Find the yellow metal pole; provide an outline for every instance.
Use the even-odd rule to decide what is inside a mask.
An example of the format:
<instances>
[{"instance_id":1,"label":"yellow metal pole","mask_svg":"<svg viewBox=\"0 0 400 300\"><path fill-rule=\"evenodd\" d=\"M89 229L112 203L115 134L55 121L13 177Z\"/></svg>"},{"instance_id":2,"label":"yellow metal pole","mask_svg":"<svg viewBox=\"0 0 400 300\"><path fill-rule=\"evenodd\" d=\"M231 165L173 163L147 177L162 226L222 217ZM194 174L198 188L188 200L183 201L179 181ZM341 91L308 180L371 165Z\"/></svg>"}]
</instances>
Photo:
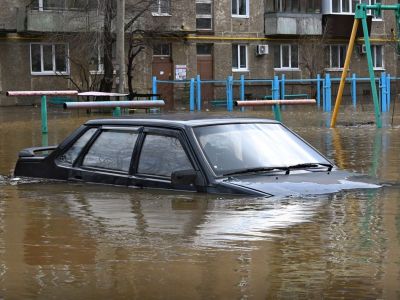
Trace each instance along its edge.
<instances>
[{"instance_id":1,"label":"yellow metal pole","mask_svg":"<svg viewBox=\"0 0 400 300\"><path fill-rule=\"evenodd\" d=\"M345 82L347 75L353 50L356 37L356 35L359 23L359 19L354 19L354 21L350 39L349 42L345 60L344 67L342 73L339 87L338 92L335 103L335 105L331 121L330 128L334 128L336 124L336 120L340 104L341 104L342 98Z\"/></svg>"}]
</instances>

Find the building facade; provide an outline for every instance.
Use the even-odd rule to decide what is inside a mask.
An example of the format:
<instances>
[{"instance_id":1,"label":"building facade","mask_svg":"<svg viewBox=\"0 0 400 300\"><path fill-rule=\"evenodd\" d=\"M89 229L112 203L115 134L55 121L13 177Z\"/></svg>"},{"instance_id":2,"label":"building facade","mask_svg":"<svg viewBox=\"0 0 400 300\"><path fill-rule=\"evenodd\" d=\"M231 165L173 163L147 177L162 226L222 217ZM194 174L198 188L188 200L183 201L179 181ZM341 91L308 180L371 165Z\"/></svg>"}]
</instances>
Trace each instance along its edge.
<instances>
[{"instance_id":1,"label":"building facade","mask_svg":"<svg viewBox=\"0 0 400 300\"><path fill-rule=\"evenodd\" d=\"M270 79L275 75L284 75L288 78L314 78L318 74L330 73L334 78L341 75L349 36L354 18L355 4L364 1L373 5L379 0L257 0L153 0L148 5L146 0L126 0L126 23L134 19L133 25L126 30L126 53L140 49L131 66L132 86L137 93L151 93L152 77L156 76L158 80L179 80L193 78L200 74L200 79L222 81L229 76L238 78L243 75L248 79ZM30 104L34 99L7 98L4 93L9 90L98 89L104 72L104 32L106 25L105 0L2 0L0 6L0 105ZM395 15L393 11L384 11L382 16L371 15L368 20L370 25L374 68L377 76L383 71L396 76L398 62L395 39L397 35ZM159 84L158 91L167 102L170 109L184 106L188 95L188 86L185 80L180 84ZM368 77L365 49L362 39L358 39L349 72ZM224 84L216 82L202 85L202 96L205 102L223 97L225 92ZM268 92L261 86L252 91L257 97ZM115 17L111 22L111 36L115 26ZM386 0L383 4L398 4L393 0ZM115 65L115 51L111 51L112 61Z\"/></svg>"}]
</instances>

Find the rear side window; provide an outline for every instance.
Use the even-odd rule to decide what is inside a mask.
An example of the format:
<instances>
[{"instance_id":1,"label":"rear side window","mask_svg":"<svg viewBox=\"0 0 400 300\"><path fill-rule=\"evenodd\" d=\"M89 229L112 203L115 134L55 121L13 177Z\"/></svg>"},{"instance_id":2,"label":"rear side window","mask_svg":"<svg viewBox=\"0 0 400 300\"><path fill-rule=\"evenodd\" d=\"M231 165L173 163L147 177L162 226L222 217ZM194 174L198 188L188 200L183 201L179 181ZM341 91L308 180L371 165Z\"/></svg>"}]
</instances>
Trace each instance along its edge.
<instances>
[{"instance_id":1,"label":"rear side window","mask_svg":"<svg viewBox=\"0 0 400 300\"><path fill-rule=\"evenodd\" d=\"M146 135L139 159L138 169L138 173L160 176L170 177L173 171L193 169L193 167L188 158L179 140L175 137L158 135L149 134Z\"/></svg>"},{"instance_id":2,"label":"rear side window","mask_svg":"<svg viewBox=\"0 0 400 300\"><path fill-rule=\"evenodd\" d=\"M85 167L89 167L113 170L128 173L133 152L134 147L138 136L138 132L126 131L103 131L93 144L84 158L82 165Z\"/></svg>"},{"instance_id":3,"label":"rear side window","mask_svg":"<svg viewBox=\"0 0 400 300\"><path fill-rule=\"evenodd\" d=\"M76 159L79 155L82 149L87 143L96 131L98 129L94 128L91 128L84 133L66 152L59 157L58 156L58 161L63 164L70 165L72 165Z\"/></svg>"}]
</instances>

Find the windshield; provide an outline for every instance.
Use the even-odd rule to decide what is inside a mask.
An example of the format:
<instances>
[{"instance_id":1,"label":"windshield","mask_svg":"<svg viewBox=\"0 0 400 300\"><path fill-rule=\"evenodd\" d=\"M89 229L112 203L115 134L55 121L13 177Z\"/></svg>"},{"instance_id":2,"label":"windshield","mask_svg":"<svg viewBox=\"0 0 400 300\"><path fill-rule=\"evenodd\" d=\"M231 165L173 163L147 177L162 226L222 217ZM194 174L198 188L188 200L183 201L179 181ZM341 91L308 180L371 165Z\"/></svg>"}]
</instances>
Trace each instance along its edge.
<instances>
[{"instance_id":1,"label":"windshield","mask_svg":"<svg viewBox=\"0 0 400 300\"><path fill-rule=\"evenodd\" d=\"M250 123L252 124L232 124L198 127L194 128L194 132L201 147L211 167L217 175L227 174L236 171L266 168L275 168L279 167L283 168L303 164L331 164L327 160L297 136L280 124Z\"/></svg>"}]
</instances>

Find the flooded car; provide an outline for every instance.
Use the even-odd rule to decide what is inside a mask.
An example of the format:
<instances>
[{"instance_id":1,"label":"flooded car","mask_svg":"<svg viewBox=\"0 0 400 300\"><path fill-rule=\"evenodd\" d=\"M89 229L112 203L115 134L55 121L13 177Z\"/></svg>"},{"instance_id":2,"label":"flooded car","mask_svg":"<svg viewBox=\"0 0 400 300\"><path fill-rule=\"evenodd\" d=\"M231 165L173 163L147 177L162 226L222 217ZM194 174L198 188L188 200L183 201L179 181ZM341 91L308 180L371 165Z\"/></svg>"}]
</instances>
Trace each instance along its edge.
<instances>
[{"instance_id":1,"label":"flooded car","mask_svg":"<svg viewBox=\"0 0 400 300\"><path fill-rule=\"evenodd\" d=\"M341 170L296 134L279 122L271 120L243 118L186 120L142 119L127 119L105 119L88 121L57 146L28 148L21 151L14 172L14 176L21 176L117 185L139 188L149 188L172 189L197 192L266 196L287 195L306 195L330 193L348 189L377 188L378 185L361 181L357 175Z\"/></svg>"}]
</instances>

